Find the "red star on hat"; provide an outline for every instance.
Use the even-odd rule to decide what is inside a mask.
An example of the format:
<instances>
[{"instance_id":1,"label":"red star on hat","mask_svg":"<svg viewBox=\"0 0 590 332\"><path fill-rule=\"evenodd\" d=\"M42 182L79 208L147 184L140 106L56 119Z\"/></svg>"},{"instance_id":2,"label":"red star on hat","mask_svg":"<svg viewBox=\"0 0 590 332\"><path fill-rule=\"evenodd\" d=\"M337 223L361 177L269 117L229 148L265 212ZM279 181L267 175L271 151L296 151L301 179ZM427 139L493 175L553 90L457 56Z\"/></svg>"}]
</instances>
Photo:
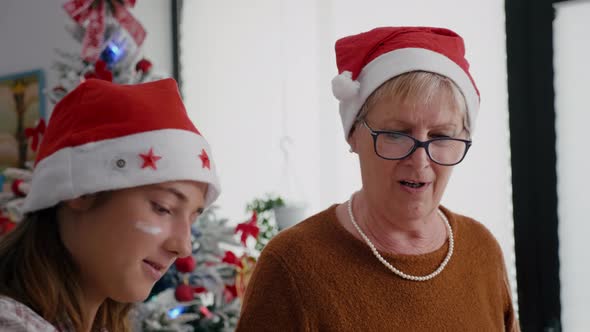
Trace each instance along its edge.
<instances>
[{"instance_id":1,"label":"red star on hat","mask_svg":"<svg viewBox=\"0 0 590 332\"><path fill-rule=\"evenodd\" d=\"M140 154L140 156L143 160L143 164L141 167L142 169L147 167L151 167L152 169L157 170L157 167L156 162L163 158L160 156L158 156L153 153L153 148L150 148L148 154Z\"/></svg>"},{"instance_id":2,"label":"red star on hat","mask_svg":"<svg viewBox=\"0 0 590 332\"><path fill-rule=\"evenodd\" d=\"M210 161L208 156L205 150L203 148L202 151L199 157L201 159L202 163L202 167L210 169Z\"/></svg>"}]
</instances>

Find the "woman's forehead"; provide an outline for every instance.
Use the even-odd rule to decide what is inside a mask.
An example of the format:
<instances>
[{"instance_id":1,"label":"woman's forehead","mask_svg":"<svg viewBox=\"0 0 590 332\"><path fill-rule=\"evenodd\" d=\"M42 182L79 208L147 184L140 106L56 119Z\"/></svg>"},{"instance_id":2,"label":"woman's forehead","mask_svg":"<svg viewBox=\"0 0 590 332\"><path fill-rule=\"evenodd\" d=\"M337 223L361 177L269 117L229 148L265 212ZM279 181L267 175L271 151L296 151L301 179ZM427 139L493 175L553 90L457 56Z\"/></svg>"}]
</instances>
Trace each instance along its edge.
<instances>
[{"instance_id":1,"label":"woman's forehead","mask_svg":"<svg viewBox=\"0 0 590 332\"><path fill-rule=\"evenodd\" d=\"M463 112L456 106L454 102L437 98L427 102L419 100L402 100L394 98L384 98L373 106L368 113L366 117L374 121L385 122L414 122L418 120L423 121L428 120L434 122L461 122L464 116Z\"/></svg>"}]
</instances>

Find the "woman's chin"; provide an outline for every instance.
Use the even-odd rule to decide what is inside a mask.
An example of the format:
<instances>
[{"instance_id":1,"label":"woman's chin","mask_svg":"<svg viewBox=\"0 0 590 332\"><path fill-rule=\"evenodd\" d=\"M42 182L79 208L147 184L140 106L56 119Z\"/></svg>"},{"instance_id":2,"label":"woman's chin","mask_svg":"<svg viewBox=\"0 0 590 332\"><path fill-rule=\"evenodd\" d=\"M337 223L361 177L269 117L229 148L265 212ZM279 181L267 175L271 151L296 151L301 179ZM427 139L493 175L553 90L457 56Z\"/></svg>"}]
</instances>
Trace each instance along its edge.
<instances>
[{"instance_id":1,"label":"woman's chin","mask_svg":"<svg viewBox=\"0 0 590 332\"><path fill-rule=\"evenodd\" d=\"M125 290L125 292L111 297L114 301L121 303L134 303L141 302L145 301L148 297L151 291L153 285L149 287L141 287L138 285L134 285Z\"/></svg>"},{"instance_id":2,"label":"woman's chin","mask_svg":"<svg viewBox=\"0 0 590 332\"><path fill-rule=\"evenodd\" d=\"M418 201L412 200L414 201L409 201L405 202L402 206L397 205L398 209L398 213L402 215L408 219L419 219L423 218L427 216L432 212L433 206L429 199L428 201L424 200Z\"/></svg>"}]
</instances>

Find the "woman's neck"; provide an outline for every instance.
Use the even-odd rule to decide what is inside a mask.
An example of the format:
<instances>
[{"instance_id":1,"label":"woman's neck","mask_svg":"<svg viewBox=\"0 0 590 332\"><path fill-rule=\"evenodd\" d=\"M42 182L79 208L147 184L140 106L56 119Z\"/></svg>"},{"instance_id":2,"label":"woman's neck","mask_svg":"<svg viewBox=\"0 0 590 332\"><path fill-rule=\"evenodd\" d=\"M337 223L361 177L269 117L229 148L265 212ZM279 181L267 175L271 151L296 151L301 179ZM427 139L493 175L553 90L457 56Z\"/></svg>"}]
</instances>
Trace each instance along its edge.
<instances>
[{"instance_id":1,"label":"woman's neck","mask_svg":"<svg viewBox=\"0 0 590 332\"><path fill-rule=\"evenodd\" d=\"M94 321L95 321L98 310L104 301L104 299L100 299L97 297L93 297L86 293L82 301L83 309L82 313L83 315L82 319L83 331L86 332L91 332L94 325Z\"/></svg>"},{"instance_id":2,"label":"woman's neck","mask_svg":"<svg viewBox=\"0 0 590 332\"><path fill-rule=\"evenodd\" d=\"M395 216L387 216L376 209L371 209L362 196L357 194L354 197L352 209L356 222L361 229L379 251L395 254L412 255L418 255L432 252L443 246L447 238L447 232L444 223L438 214L436 209L429 214L421 218L412 219ZM348 213L347 202L337 207L337 214L339 221L349 232L362 241L363 240L357 230L353 226Z\"/></svg>"}]
</instances>

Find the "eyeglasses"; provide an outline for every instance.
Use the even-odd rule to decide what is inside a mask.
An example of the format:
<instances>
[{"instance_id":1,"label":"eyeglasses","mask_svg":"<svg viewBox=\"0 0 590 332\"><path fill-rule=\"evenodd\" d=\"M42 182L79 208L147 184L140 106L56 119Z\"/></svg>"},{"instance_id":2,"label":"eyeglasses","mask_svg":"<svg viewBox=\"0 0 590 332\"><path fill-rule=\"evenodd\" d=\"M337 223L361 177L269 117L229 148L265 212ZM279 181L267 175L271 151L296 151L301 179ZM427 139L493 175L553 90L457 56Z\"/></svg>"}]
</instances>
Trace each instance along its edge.
<instances>
[{"instance_id":1,"label":"eyeglasses","mask_svg":"<svg viewBox=\"0 0 590 332\"><path fill-rule=\"evenodd\" d=\"M461 162L464 158L472 143L471 140L462 139L447 137L434 138L426 141L421 141L411 136L404 133L393 131L384 131L374 130L363 120L363 125L369 130L374 142L374 149L376 154L380 157L387 160L399 160L407 158L419 148L424 148L429 158L434 162L440 165L447 166L452 166Z\"/></svg>"}]
</instances>

